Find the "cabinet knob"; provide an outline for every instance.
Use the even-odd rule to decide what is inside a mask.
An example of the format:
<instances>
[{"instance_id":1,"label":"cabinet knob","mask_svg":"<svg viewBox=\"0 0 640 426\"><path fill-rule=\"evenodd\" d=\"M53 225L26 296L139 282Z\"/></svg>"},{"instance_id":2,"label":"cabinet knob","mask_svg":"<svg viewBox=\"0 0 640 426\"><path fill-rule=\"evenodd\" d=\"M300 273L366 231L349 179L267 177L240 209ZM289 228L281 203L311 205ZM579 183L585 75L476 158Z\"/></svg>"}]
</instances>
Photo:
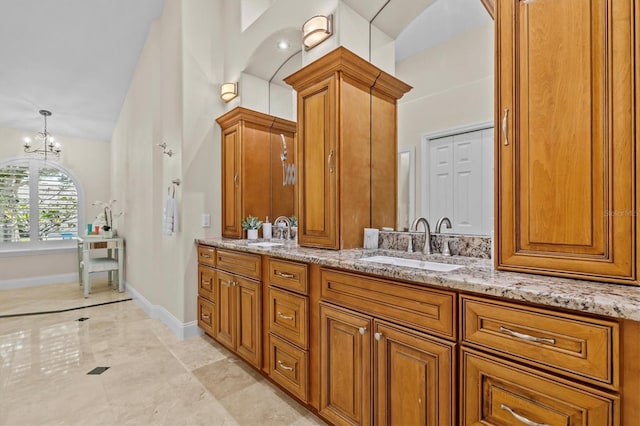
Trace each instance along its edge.
<instances>
[{"instance_id":1,"label":"cabinet knob","mask_svg":"<svg viewBox=\"0 0 640 426\"><path fill-rule=\"evenodd\" d=\"M375 332L377 333L374 333L374 337L376 341L380 341L383 336L383 334L379 332Z\"/></svg>"},{"instance_id":2,"label":"cabinet knob","mask_svg":"<svg viewBox=\"0 0 640 426\"><path fill-rule=\"evenodd\" d=\"M367 329L366 327L360 327L358 330L361 335L364 335L366 333Z\"/></svg>"},{"instance_id":3,"label":"cabinet knob","mask_svg":"<svg viewBox=\"0 0 640 426\"><path fill-rule=\"evenodd\" d=\"M510 414L517 420L522 423L528 426L549 426L548 424L535 422L517 413L512 409L506 405L505 404L501 404L500 408L506 411Z\"/></svg>"}]
</instances>

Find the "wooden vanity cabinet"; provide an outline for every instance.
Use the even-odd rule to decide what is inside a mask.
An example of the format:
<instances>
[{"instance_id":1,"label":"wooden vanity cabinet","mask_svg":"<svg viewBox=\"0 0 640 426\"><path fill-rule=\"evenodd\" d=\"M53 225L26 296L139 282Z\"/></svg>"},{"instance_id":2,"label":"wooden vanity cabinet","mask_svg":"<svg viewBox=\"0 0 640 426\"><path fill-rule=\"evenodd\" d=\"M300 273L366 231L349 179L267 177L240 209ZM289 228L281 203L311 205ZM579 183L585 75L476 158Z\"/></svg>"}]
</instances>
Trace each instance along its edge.
<instances>
[{"instance_id":1,"label":"wooden vanity cabinet","mask_svg":"<svg viewBox=\"0 0 640 426\"><path fill-rule=\"evenodd\" d=\"M496 128L501 128L496 134L496 265L499 269L638 285L637 264L637 184L636 179L638 142L635 117L637 95L635 68L637 47L638 5L631 0L611 1L496 0Z\"/></svg>"},{"instance_id":2,"label":"wooden vanity cabinet","mask_svg":"<svg viewBox=\"0 0 640 426\"><path fill-rule=\"evenodd\" d=\"M411 87L376 67L343 47L338 48L284 79L297 91L298 149L299 184L298 188L299 244L303 246L337 249L362 247L362 228L370 227L396 226L397 115L397 102Z\"/></svg>"},{"instance_id":3,"label":"wooden vanity cabinet","mask_svg":"<svg viewBox=\"0 0 640 426\"><path fill-rule=\"evenodd\" d=\"M439 293L413 286L416 293L404 293L407 289L403 284L334 270L321 269L322 301L320 305L320 415L336 425L358 424L362 425L377 424L387 425L404 424L446 425L455 423L455 344L414 329L448 329L437 323L455 325L454 294ZM397 317L405 317L405 326L393 323L387 313L390 302L405 299L407 304L397 306ZM420 290L443 299L428 302L419 295ZM426 322L412 323L413 319L421 317L420 311L428 311ZM447 298L451 303L451 309L442 306ZM451 337L456 335L445 330L443 334ZM374 291L380 285L380 291Z\"/></svg>"},{"instance_id":4,"label":"wooden vanity cabinet","mask_svg":"<svg viewBox=\"0 0 640 426\"><path fill-rule=\"evenodd\" d=\"M513 424L620 425L620 335L618 322L610 321L470 296L461 296L461 335L462 343L461 366L461 424L481 424L494 425Z\"/></svg>"},{"instance_id":5,"label":"wooden vanity cabinet","mask_svg":"<svg viewBox=\"0 0 640 426\"><path fill-rule=\"evenodd\" d=\"M295 143L296 123L287 120L240 107L237 107L216 119L221 128L222 214L222 236L229 238L243 238L241 221L249 215L257 216L262 221L267 216L285 215L290 216L294 211L294 185L283 186L282 165L272 158L282 150L280 133L285 136L287 147L288 162L293 164L295 157ZM272 187L274 191L272 198Z\"/></svg>"},{"instance_id":6,"label":"wooden vanity cabinet","mask_svg":"<svg viewBox=\"0 0 640 426\"><path fill-rule=\"evenodd\" d=\"M261 313L262 293L260 281L261 273L260 256L251 254L213 248L200 245L197 252L208 254L204 258L207 263L198 265L198 324L206 333L259 369L262 361L262 324Z\"/></svg>"}]
</instances>

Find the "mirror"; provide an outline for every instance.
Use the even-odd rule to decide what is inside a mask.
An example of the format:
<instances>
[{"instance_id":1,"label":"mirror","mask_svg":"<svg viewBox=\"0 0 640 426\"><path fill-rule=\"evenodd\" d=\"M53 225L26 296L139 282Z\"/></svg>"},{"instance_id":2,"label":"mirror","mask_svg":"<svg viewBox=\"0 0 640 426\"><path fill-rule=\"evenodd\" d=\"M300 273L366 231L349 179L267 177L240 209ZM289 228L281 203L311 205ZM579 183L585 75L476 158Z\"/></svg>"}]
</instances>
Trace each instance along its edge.
<instances>
[{"instance_id":1,"label":"mirror","mask_svg":"<svg viewBox=\"0 0 640 426\"><path fill-rule=\"evenodd\" d=\"M408 231L415 218L415 147L411 146L404 148L398 152L398 201L397 224L396 229L402 231Z\"/></svg>"}]
</instances>

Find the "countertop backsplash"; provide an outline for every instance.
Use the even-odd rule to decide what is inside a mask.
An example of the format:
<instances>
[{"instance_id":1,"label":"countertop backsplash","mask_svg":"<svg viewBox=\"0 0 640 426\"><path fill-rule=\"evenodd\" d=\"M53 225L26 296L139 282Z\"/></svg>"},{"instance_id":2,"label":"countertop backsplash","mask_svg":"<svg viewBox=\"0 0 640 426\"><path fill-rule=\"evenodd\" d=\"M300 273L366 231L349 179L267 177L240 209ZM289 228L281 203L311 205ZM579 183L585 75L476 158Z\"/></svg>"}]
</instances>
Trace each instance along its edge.
<instances>
[{"instance_id":1,"label":"countertop backsplash","mask_svg":"<svg viewBox=\"0 0 640 426\"><path fill-rule=\"evenodd\" d=\"M438 254L442 253L444 241L448 242L451 255L489 259L491 258L491 237L440 233L431 235L431 246L433 254ZM412 232L380 231L379 238L379 248L392 250L407 251L409 238L412 238L413 252L421 252L424 245L425 236L424 232Z\"/></svg>"}]
</instances>

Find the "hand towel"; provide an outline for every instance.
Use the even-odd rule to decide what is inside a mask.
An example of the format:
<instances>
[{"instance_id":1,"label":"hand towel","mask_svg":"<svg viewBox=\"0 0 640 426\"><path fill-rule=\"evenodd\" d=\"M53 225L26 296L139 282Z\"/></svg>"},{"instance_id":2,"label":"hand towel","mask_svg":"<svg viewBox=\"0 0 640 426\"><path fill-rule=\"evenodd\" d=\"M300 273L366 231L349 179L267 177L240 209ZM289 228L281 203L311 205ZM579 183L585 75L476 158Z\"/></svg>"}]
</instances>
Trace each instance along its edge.
<instances>
[{"instance_id":1,"label":"hand towel","mask_svg":"<svg viewBox=\"0 0 640 426\"><path fill-rule=\"evenodd\" d=\"M177 206L176 201L174 197L168 196L165 203L164 214L163 229L165 235L172 235L176 232L177 222Z\"/></svg>"}]
</instances>

